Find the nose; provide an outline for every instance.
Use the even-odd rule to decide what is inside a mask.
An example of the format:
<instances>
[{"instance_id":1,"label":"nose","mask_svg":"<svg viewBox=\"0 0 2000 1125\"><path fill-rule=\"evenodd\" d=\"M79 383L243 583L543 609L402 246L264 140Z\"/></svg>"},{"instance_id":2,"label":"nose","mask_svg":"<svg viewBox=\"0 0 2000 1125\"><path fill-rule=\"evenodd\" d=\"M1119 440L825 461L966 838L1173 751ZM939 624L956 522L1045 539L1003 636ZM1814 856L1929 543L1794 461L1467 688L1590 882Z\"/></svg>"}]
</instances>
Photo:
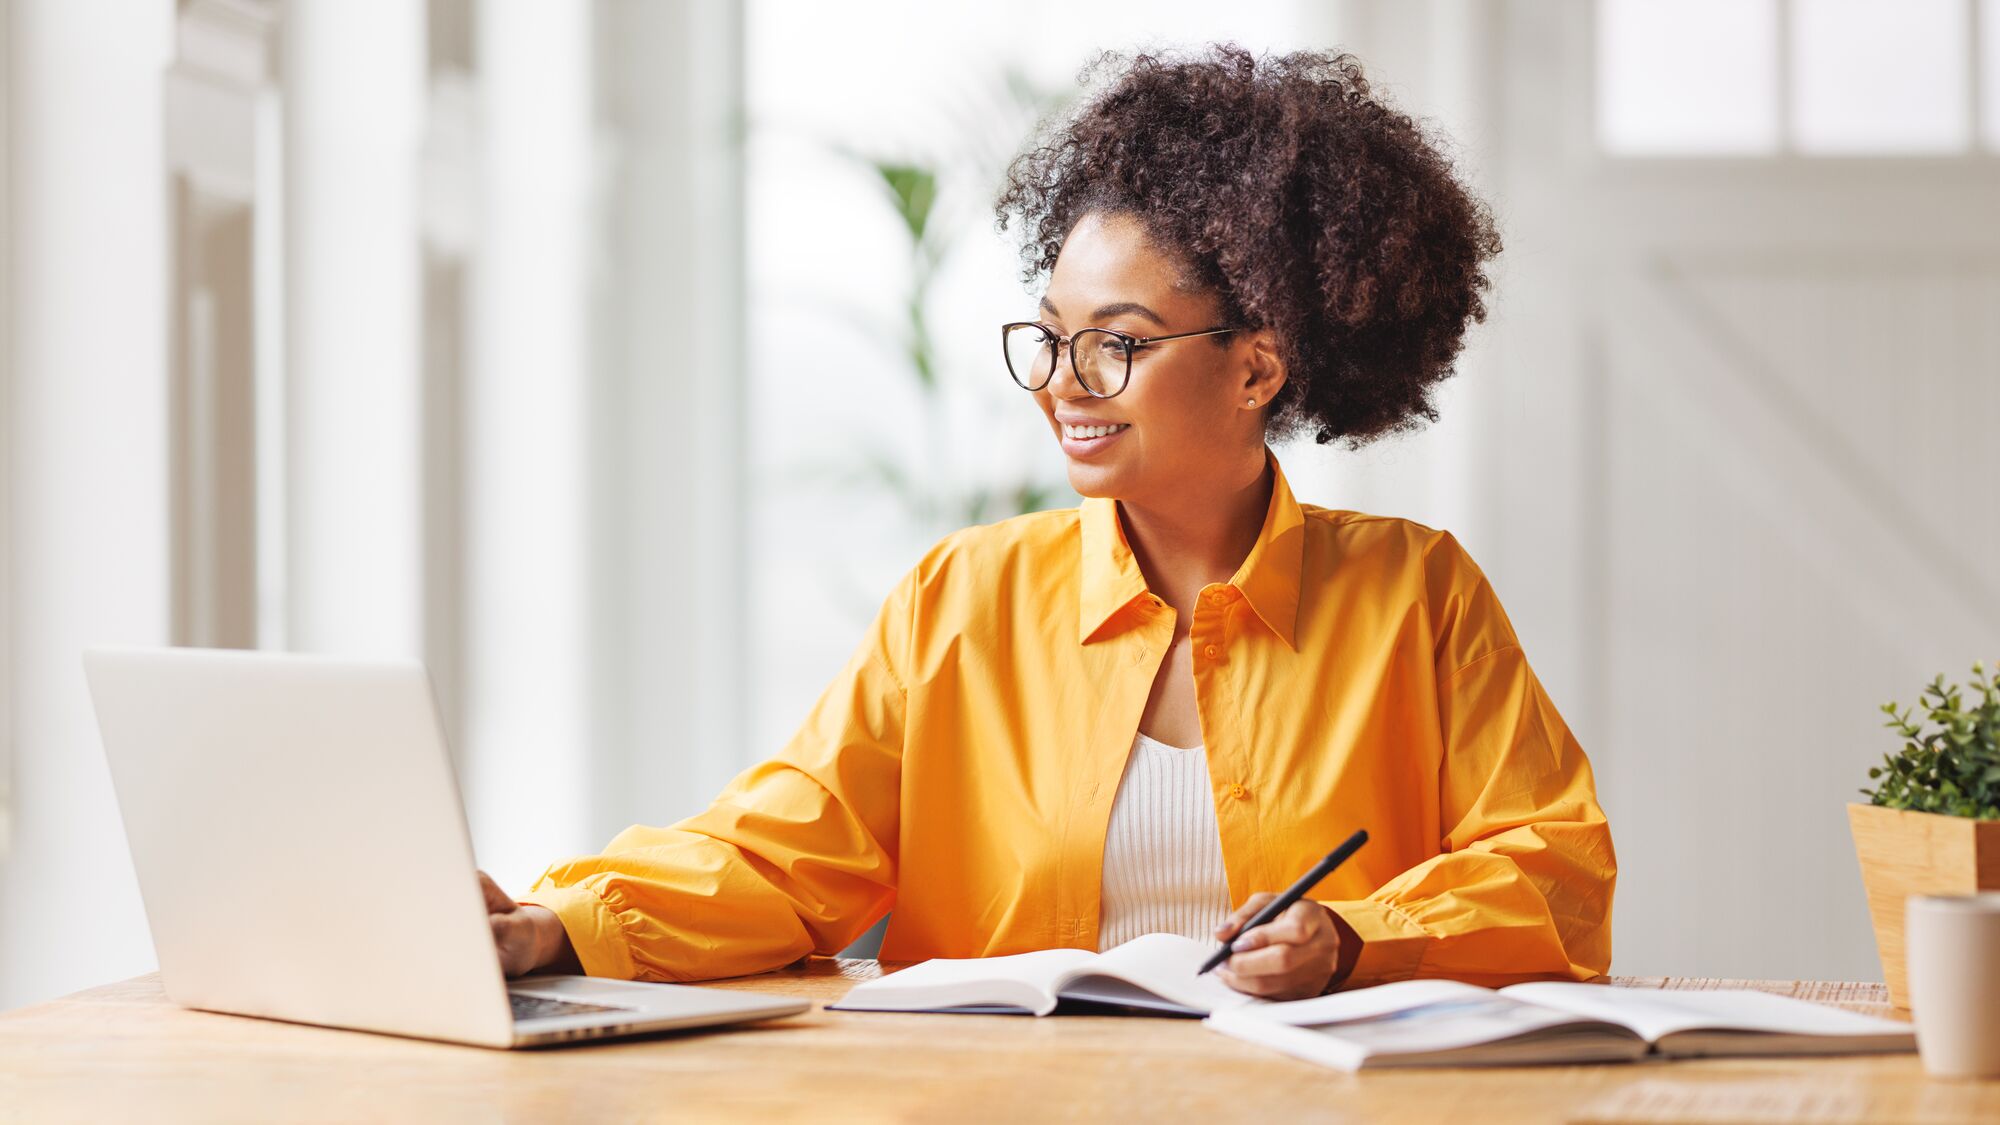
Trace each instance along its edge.
<instances>
[{"instance_id":1,"label":"nose","mask_svg":"<svg viewBox=\"0 0 2000 1125\"><path fill-rule=\"evenodd\" d=\"M1091 397L1077 378L1068 341L1059 341L1054 346L1054 363L1049 382L1044 389L1056 397L1067 400Z\"/></svg>"}]
</instances>

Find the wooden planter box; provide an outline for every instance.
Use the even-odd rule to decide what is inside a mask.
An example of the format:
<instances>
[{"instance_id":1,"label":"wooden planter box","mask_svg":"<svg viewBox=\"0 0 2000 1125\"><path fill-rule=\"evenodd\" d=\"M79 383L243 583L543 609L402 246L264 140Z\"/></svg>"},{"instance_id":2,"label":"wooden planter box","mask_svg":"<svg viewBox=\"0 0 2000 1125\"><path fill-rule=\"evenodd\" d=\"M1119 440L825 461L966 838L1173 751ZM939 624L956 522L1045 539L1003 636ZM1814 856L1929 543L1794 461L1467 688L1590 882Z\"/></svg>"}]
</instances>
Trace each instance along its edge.
<instances>
[{"instance_id":1,"label":"wooden planter box","mask_svg":"<svg viewBox=\"0 0 2000 1125\"><path fill-rule=\"evenodd\" d=\"M1905 900L1912 895L1955 895L2000 889L2000 820L1981 820L1853 803L1847 807L1885 980L1894 1007L1908 1009L1905 961Z\"/></svg>"}]
</instances>

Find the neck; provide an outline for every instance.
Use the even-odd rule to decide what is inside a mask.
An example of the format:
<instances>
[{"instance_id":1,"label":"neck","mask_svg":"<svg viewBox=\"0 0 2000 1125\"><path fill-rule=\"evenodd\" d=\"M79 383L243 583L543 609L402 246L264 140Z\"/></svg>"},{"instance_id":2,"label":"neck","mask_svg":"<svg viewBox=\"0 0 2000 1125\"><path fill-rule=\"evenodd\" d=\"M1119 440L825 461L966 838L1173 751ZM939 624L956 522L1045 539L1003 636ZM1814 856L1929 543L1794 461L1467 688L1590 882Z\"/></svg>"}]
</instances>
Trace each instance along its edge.
<instances>
[{"instance_id":1,"label":"neck","mask_svg":"<svg viewBox=\"0 0 2000 1125\"><path fill-rule=\"evenodd\" d=\"M1149 588L1179 610L1182 623L1188 622L1197 596L1204 585L1229 581L1251 551L1261 530L1275 483L1275 475L1260 449L1258 468L1254 475L1221 482L1214 488L1181 491L1170 505L1121 500L1117 506L1128 541Z\"/></svg>"}]
</instances>

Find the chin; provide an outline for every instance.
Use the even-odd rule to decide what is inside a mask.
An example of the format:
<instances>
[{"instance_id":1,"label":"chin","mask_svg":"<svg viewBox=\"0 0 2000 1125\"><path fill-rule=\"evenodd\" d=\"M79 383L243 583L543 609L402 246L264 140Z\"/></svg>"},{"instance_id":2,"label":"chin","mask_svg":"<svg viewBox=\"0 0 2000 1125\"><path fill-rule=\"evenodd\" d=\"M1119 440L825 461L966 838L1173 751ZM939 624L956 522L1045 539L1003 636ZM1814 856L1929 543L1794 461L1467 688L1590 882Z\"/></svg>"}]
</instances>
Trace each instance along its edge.
<instances>
[{"instance_id":1,"label":"chin","mask_svg":"<svg viewBox=\"0 0 2000 1125\"><path fill-rule=\"evenodd\" d=\"M1071 460L1066 468L1070 487L1082 498L1119 498L1127 495L1129 490L1123 486L1126 475L1109 466L1088 464Z\"/></svg>"}]
</instances>

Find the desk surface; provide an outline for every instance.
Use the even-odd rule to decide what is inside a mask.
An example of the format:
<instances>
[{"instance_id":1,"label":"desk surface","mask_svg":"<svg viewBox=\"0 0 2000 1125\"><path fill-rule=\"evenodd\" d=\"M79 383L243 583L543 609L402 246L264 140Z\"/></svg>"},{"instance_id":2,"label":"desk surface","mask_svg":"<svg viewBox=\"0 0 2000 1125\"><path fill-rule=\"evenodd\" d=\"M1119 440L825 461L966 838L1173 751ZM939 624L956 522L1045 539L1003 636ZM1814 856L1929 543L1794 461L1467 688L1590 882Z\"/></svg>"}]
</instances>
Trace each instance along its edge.
<instances>
[{"instance_id":1,"label":"desk surface","mask_svg":"<svg viewBox=\"0 0 2000 1125\"><path fill-rule=\"evenodd\" d=\"M2000 1083L1926 1080L1914 1055L1817 1059L1705 1060L1672 1063L1350 1074L1325 1069L1205 1030L1188 1020L1103 1017L950 1016L828 1012L820 1006L882 971L875 962L816 959L794 969L715 983L715 987L810 996L817 1004L805 1015L735 1029L541 1051L494 1051L182 1010L167 1002L154 975L110 985L0 1016L0 1120L308 1120L779 1119L895 1120L1084 1117L1262 1119L1302 1113L1312 1120L1915 1121L2000 1120ZM1676 988L1757 987L1879 1014L1889 1014L1881 985L1620 978L1622 986Z\"/></svg>"}]
</instances>

